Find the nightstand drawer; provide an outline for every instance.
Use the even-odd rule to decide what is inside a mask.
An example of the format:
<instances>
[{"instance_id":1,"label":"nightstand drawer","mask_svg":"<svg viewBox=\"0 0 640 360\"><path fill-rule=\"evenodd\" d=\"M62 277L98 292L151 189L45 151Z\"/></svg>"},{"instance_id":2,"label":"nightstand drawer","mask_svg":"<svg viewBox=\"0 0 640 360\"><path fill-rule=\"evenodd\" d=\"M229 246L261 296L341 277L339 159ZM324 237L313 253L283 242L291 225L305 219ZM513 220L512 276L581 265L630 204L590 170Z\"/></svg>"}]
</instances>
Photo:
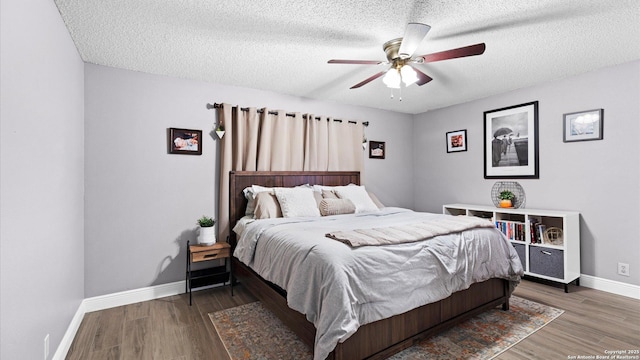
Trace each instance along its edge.
<instances>
[{"instance_id":1,"label":"nightstand drawer","mask_svg":"<svg viewBox=\"0 0 640 360\"><path fill-rule=\"evenodd\" d=\"M192 262L196 262L205 261L216 259L221 259L229 257L230 253L230 249L227 247L223 248L219 248L202 251L196 252L192 252Z\"/></svg>"}]
</instances>

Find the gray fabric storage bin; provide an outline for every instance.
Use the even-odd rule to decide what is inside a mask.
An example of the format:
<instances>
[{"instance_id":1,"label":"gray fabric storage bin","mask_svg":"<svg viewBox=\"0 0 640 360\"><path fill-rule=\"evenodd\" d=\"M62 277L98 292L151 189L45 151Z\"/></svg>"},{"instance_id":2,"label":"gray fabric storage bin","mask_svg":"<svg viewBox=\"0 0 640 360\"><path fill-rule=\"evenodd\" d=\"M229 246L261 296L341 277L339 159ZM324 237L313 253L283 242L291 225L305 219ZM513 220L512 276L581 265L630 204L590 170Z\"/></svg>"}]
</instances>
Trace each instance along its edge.
<instances>
[{"instance_id":1,"label":"gray fabric storage bin","mask_svg":"<svg viewBox=\"0 0 640 360\"><path fill-rule=\"evenodd\" d=\"M521 262L523 269L527 270L526 269L526 257L525 253L526 253L525 245L523 244L516 243L512 243L512 245L516 251Z\"/></svg>"},{"instance_id":2,"label":"gray fabric storage bin","mask_svg":"<svg viewBox=\"0 0 640 360\"><path fill-rule=\"evenodd\" d=\"M564 279L564 269L563 250L536 246L531 245L529 249L529 266L530 272L560 279Z\"/></svg>"}]
</instances>

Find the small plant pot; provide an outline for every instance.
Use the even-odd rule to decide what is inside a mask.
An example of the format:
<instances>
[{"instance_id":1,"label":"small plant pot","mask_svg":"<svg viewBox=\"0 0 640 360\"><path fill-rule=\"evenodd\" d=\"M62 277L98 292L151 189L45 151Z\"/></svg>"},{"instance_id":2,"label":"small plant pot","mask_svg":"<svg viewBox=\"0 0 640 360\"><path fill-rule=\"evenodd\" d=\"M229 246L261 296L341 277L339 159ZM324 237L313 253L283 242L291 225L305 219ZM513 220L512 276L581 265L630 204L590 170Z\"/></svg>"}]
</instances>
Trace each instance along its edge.
<instances>
[{"instance_id":1,"label":"small plant pot","mask_svg":"<svg viewBox=\"0 0 640 360\"><path fill-rule=\"evenodd\" d=\"M499 204L501 208L509 208L513 207L512 202L512 201L507 199L503 199L502 201L501 199Z\"/></svg>"},{"instance_id":2,"label":"small plant pot","mask_svg":"<svg viewBox=\"0 0 640 360\"><path fill-rule=\"evenodd\" d=\"M200 227L199 230L199 235L197 239L199 245L211 245L215 243L216 241L215 231L215 227Z\"/></svg>"},{"instance_id":3,"label":"small plant pot","mask_svg":"<svg viewBox=\"0 0 640 360\"><path fill-rule=\"evenodd\" d=\"M217 130L215 131L217 135L220 138L218 139L222 139L225 133L225 131L223 130Z\"/></svg>"}]
</instances>

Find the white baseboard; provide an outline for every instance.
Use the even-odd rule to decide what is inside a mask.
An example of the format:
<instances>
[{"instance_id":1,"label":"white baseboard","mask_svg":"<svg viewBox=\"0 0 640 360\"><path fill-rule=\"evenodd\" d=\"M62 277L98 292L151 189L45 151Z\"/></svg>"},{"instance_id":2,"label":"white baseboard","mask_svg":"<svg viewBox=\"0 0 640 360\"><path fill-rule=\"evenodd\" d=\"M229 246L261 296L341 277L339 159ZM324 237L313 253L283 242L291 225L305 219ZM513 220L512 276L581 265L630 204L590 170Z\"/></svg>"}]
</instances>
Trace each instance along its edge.
<instances>
[{"instance_id":1,"label":"white baseboard","mask_svg":"<svg viewBox=\"0 0 640 360\"><path fill-rule=\"evenodd\" d=\"M52 358L54 360L64 360L66 357L81 323L85 313L102 310L119 306L171 296L185 293L185 280L171 283L131 290L99 296L84 299L80 305ZM223 286L223 283L209 286L196 289L203 290L214 287Z\"/></svg>"},{"instance_id":2,"label":"white baseboard","mask_svg":"<svg viewBox=\"0 0 640 360\"><path fill-rule=\"evenodd\" d=\"M185 285L185 281L179 281L177 282L142 288L83 299L52 359L55 360L61 360L65 359L81 323L85 313L102 310L115 307L184 293ZM632 298L640 299L640 286L633 285L586 275L581 275L580 280L580 285L586 287ZM214 285L210 287L222 286L220 285Z\"/></svg>"},{"instance_id":3,"label":"white baseboard","mask_svg":"<svg viewBox=\"0 0 640 360\"><path fill-rule=\"evenodd\" d=\"M615 281L582 274L580 278L580 286L582 286L611 293L628 297L640 300L640 286Z\"/></svg>"},{"instance_id":4,"label":"white baseboard","mask_svg":"<svg viewBox=\"0 0 640 360\"><path fill-rule=\"evenodd\" d=\"M84 299L81 303L58 347L52 358L54 360L64 360L66 357L85 314L86 313L149 300L185 293L185 281L179 281L171 283L148 287L93 297Z\"/></svg>"},{"instance_id":5,"label":"white baseboard","mask_svg":"<svg viewBox=\"0 0 640 360\"><path fill-rule=\"evenodd\" d=\"M71 346L77 332L83 319L85 313L87 312L84 307L84 299L78 308L67 329L52 358L54 360L64 360Z\"/></svg>"},{"instance_id":6,"label":"white baseboard","mask_svg":"<svg viewBox=\"0 0 640 360\"><path fill-rule=\"evenodd\" d=\"M185 292L185 280L176 282L164 284L110 294L88 298L83 301L85 308L85 312L91 312L115 307L139 302L151 300L174 295L180 294Z\"/></svg>"}]
</instances>

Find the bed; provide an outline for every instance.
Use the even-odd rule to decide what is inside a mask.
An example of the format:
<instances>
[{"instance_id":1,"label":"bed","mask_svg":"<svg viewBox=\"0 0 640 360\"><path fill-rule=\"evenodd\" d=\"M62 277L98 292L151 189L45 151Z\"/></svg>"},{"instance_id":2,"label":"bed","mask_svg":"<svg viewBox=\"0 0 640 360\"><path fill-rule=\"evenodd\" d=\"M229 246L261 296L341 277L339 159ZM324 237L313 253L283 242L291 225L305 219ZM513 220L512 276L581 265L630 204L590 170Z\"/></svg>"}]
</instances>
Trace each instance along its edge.
<instances>
[{"instance_id":1,"label":"bed","mask_svg":"<svg viewBox=\"0 0 640 360\"><path fill-rule=\"evenodd\" d=\"M519 269L514 265L514 275L508 278L491 278L472 284L466 289L454 292L445 298L409 309L400 313L390 315L380 311L385 317L374 321L358 325L343 342L337 342L326 358L342 360L361 359L383 359L410 346L423 339L452 326L483 311L501 305L503 310L509 310L509 297L522 272L521 266L518 260ZM317 349L316 327L302 312L294 310L288 304L287 292L283 285L268 281L247 265L235 255L239 243L233 231L229 237L233 253L231 264L234 276L270 310L298 335L300 339L316 351L315 358L325 358ZM230 227L233 228L244 217L247 201L242 190L255 184L266 187L293 187L305 184L332 186L341 186L351 184L360 185L360 177L358 172L341 172L230 172ZM385 216L400 216L403 210L390 209L381 214ZM334 247L343 246L334 240L326 239L327 244ZM290 288L289 292L297 293L299 289ZM275 262L283 262L274 255ZM319 320L310 315L312 321L316 322ZM298 223L284 226L298 226ZM513 251L514 259L518 255Z\"/></svg>"}]
</instances>

